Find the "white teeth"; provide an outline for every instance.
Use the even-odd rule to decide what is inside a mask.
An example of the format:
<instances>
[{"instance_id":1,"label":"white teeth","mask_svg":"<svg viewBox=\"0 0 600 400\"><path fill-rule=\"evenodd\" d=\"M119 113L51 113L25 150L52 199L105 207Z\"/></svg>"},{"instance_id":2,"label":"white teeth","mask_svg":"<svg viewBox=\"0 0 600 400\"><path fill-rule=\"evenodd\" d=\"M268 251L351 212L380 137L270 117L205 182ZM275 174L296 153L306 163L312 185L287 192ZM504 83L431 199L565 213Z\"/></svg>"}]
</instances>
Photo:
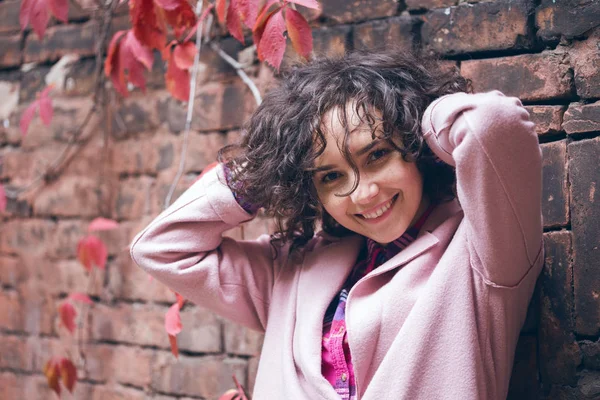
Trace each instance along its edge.
<instances>
[{"instance_id":1,"label":"white teeth","mask_svg":"<svg viewBox=\"0 0 600 400\"><path fill-rule=\"evenodd\" d=\"M393 199L390 199L387 203L377 210L373 212L366 214L362 214L362 216L366 219L371 219L376 218L380 216L386 211L390 208L393 201Z\"/></svg>"}]
</instances>

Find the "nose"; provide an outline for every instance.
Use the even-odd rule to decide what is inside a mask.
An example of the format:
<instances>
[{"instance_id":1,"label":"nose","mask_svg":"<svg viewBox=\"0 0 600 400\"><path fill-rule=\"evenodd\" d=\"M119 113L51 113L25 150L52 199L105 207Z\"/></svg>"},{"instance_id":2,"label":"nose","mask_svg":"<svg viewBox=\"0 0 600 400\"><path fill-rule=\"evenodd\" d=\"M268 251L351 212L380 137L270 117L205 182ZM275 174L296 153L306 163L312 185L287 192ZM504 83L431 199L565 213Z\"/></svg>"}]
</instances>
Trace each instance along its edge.
<instances>
[{"instance_id":1,"label":"nose","mask_svg":"<svg viewBox=\"0 0 600 400\"><path fill-rule=\"evenodd\" d=\"M357 186L355 191L350 195L351 199L355 204L364 205L371 203L374 198L378 195L379 189L378 184L365 175L362 175Z\"/></svg>"}]
</instances>

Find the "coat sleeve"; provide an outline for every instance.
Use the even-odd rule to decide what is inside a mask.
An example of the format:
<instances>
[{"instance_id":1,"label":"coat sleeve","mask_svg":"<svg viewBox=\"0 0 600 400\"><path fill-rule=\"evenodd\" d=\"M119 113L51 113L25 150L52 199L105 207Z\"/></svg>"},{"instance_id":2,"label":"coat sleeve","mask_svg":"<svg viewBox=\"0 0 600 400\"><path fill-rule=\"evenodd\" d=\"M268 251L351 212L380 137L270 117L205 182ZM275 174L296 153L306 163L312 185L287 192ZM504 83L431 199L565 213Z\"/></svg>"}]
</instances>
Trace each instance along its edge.
<instances>
[{"instance_id":1,"label":"coat sleeve","mask_svg":"<svg viewBox=\"0 0 600 400\"><path fill-rule=\"evenodd\" d=\"M424 136L431 149L444 161L456 167L457 195L464 212L473 265L489 283L504 286L513 286L518 284L532 266L538 264L542 256L541 177L541 152L534 126L518 98L504 96L500 91L476 94L457 93L441 97L432 103L424 113L422 124Z\"/></svg>"},{"instance_id":2,"label":"coat sleeve","mask_svg":"<svg viewBox=\"0 0 600 400\"><path fill-rule=\"evenodd\" d=\"M137 234L130 246L131 256L135 263L154 277L182 296L227 318L256 330L264 331L267 321L268 309L278 263L274 259L268 234L253 241L236 241L221 234L226 231L253 217L241 208L226 185L221 165L208 172L177 199L174 203L151 222L144 230Z\"/></svg>"}]
</instances>

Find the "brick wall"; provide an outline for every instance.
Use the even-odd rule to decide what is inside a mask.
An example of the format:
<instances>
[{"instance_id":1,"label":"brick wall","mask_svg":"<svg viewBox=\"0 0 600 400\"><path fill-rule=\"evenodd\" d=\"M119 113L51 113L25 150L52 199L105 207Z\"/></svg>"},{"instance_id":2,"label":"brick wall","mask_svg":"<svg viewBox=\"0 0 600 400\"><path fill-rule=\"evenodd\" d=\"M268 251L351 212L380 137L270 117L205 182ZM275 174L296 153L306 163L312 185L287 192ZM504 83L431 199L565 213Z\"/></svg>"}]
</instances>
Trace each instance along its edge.
<instances>
[{"instance_id":1,"label":"brick wall","mask_svg":"<svg viewBox=\"0 0 600 400\"><path fill-rule=\"evenodd\" d=\"M120 220L119 230L101 233L110 250L108 266L87 289L95 302L84 333L86 366L75 394L79 399L213 399L232 386L231 374L252 389L262 338L195 306L187 306L182 313L184 329L179 338L181 354L178 363L170 353L162 319L175 295L131 264L126 247L133 236L159 212L178 165L186 109L165 92L161 69L155 65L146 95L135 91L129 99L119 100L111 119L96 122L113 126L110 137L97 136L86 144L58 180L16 201L10 201L0 228L0 399L51 398L41 370L48 357L61 354L73 344L62 338L55 307L71 291L86 291L87 277L76 259L75 248L90 220L99 214ZM509 399L600 399L600 221L598 161L600 157L600 8L598 0L511 0L468 3L456 0L324 0L322 13L307 13L312 22L316 53L333 53L390 43L407 47L420 46L439 53L473 82L476 91L498 89L522 99L536 124L544 156L543 207L547 260L519 342ZM98 25L72 1L68 25L53 23L42 42L29 32L21 34L18 24L19 0L1 0L0 5L0 88L4 104L0 105L0 158L0 180L7 186L21 187L31 181L56 157L91 104L93 43ZM255 107L251 95L232 70L205 46L185 174L175 195L180 194L215 157L216 150L239 137L238 129ZM55 103L55 116L49 128L36 119L24 139L17 130L20 114L49 77L61 83ZM256 64L250 74L263 93L274 80L269 69ZM243 229L247 239L269 230L270 222L259 217ZM223 40L222 47L234 56L243 48L231 38ZM114 31L127 25L126 7L115 21ZM76 54L77 60L65 67L57 61ZM241 238L240 228L229 234Z\"/></svg>"}]
</instances>

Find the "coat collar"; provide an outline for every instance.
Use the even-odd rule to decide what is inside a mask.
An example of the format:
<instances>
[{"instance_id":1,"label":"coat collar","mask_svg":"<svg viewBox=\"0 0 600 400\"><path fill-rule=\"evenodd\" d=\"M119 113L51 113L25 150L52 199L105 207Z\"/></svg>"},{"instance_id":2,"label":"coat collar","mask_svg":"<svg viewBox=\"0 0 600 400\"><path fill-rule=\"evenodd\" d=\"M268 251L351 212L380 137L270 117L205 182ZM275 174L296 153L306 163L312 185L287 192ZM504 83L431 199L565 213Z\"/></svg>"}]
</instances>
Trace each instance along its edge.
<instances>
[{"instance_id":1,"label":"coat collar","mask_svg":"<svg viewBox=\"0 0 600 400\"><path fill-rule=\"evenodd\" d=\"M331 300L340 290L346 278L354 266L366 238L358 235L337 238L324 234L320 234L323 245L306 254L303 264L299 273L296 330L294 337L294 346L302 350L294 352L300 368L309 381L322 383L317 388L323 395L331 391L331 386L321 374L321 341L323 322L325 312ZM436 246L442 237L448 235L447 229L436 230L442 223L461 211L460 204L455 200L438 205L425 222L414 242L375 270L370 274L380 274L406 264Z\"/></svg>"}]
</instances>

